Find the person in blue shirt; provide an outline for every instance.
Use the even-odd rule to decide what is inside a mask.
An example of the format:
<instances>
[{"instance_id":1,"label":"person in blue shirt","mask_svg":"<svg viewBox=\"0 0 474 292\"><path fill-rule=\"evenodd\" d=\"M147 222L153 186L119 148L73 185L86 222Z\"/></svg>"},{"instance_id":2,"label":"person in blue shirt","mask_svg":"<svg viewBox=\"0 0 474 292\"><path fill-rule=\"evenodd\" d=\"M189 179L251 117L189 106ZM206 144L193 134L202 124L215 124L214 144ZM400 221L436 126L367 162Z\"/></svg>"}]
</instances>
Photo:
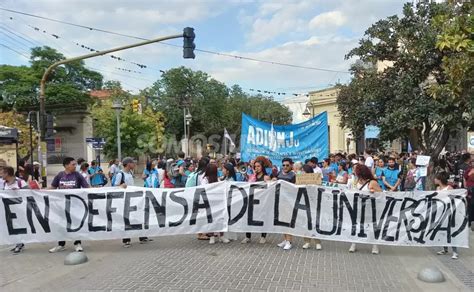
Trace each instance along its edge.
<instances>
[{"instance_id":1,"label":"person in blue shirt","mask_svg":"<svg viewBox=\"0 0 474 292\"><path fill-rule=\"evenodd\" d=\"M155 166L155 162L147 162L144 170L142 176L143 181L144 179L144 187L149 188L159 188L159 178L158 171Z\"/></svg>"},{"instance_id":2,"label":"person in blue shirt","mask_svg":"<svg viewBox=\"0 0 474 292\"><path fill-rule=\"evenodd\" d=\"M97 165L96 161L92 161L91 164L90 169L89 167L88 172L90 176L90 182L92 187L97 187L104 186L106 182L105 181L105 175L103 174L103 170Z\"/></svg>"},{"instance_id":3,"label":"person in blue shirt","mask_svg":"<svg viewBox=\"0 0 474 292\"><path fill-rule=\"evenodd\" d=\"M330 166L331 170L335 173L335 176L337 176L339 171L338 161L336 161L336 156L332 155L330 157Z\"/></svg>"},{"instance_id":4,"label":"person in blue shirt","mask_svg":"<svg viewBox=\"0 0 474 292\"><path fill-rule=\"evenodd\" d=\"M385 187L386 185L386 190L391 191L398 191L401 180L400 177L400 170L396 168L395 167L395 159L391 156L388 160L388 166L384 171L382 177Z\"/></svg>"},{"instance_id":5,"label":"person in blue shirt","mask_svg":"<svg viewBox=\"0 0 474 292\"><path fill-rule=\"evenodd\" d=\"M376 167L374 171L374 175L377 180L378 183L382 189L382 190L386 190L386 187L383 180L383 174L386 169L384 160L382 157L378 159Z\"/></svg>"}]
</instances>

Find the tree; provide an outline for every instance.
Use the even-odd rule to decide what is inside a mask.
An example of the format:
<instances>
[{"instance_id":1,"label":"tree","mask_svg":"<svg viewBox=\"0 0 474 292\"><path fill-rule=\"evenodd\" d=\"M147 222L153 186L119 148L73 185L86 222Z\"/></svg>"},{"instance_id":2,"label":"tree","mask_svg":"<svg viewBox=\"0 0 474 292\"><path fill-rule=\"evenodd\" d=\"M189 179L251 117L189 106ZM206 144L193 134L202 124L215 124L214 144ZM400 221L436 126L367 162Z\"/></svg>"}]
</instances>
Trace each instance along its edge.
<instances>
[{"instance_id":1,"label":"tree","mask_svg":"<svg viewBox=\"0 0 474 292\"><path fill-rule=\"evenodd\" d=\"M341 90L337 100L341 119L341 126L349 128L357 135L361 135L366 125L378 125L381 130L380 137L381 141L392 141L398 138L408 138L414 148L422 151L436 159L445 146L449 138L472 121L472 69L467 69L469 73L456 75L462 79L457 81L457 90L452 86L454 81L445 65L455 61L456 55L440 46L438 41L443 34L443 28L437 20L441 17L452 17L456 15L463 18L470 17L465 13L472 10L470 3L459 4L465 8L459 9L452 3L434 3L420 2L414 7L408 3L404 6L403 17L393 16L375 23L365 33L366 37L359 42L359 46L350 51L345 58L358 57L365 66L356 65L351 68L354 77L348 85L339 86ZM461 31L472 31L472 27L465 27L467 21L460 21L462 27ZM384 64L389 66L383 70L377 67ZM461 58L466 62L466 54ZM454 92L461 89L459 93Z\"/></svg>"},{"instance_id":2,"label":"tree","mask_svg":"<svg viewBox=\"0 0 474 292\"><path fill-rule=\"evenodd\" d=\"M49 47L34 47L31 52L30 67L24 66L18 66L0 65L0 94L1 98L0 107L4 110L10 110L15 109L20 112L37 109L39 105L38 96L40 81L46 68L55 62L65 58L62 54ZM101 89L103 76L100 73L86 69L83 61L79 61L61 66L55 69L49 76L46 87L46 109L53 112L66 111L79 108L84 109L91 104L92 100L87 90L97 89Z\"/></svg>"},{"instance_id":3,"label":"tree","mask_svg":"<svg viewBox=\"0 0 474 292\"><path fill-rule=\"evenodd\" d=\"M137 157L143 154L151 155L163 152L161 150L164 128L164 118L162 113L153 111L151 107L145 107L142 114L137 113L132 111L131 104L132 99L139 98L128 93L122 90L119 82L107 82L105 87L112 92L110 98L104 101L98 101L92 109L92 115L96 121L95 126L96 135L106 139L106 144L104 148L104 152L107 156L112 158L117 157L117 135L116 118L115 111L111 109L113 100L120 100L124 105L124 109L121 113L121 121L120 125L121 135L121 144L123 156L128 156Z\"/></svg>"},{"instance_id":4,"label":"tree","mask_svg":"<svg viewBox=\"0 0 474 292\"><path fill-rule=\"evenodd\" d=\"M0 112L0 125L12 128L18 129L19 133L19 149L18 154L19 158L23 158L27 157L31 155L30 146L30 136L29 125L26 120L26 117L23 115L13 111L7 112ZM33 132L33 148L35 149L37 146L36 132Z\"/></svg>"},{"instance_id":5,"label":"tree","mask_svg":"<svg viewBox=\"0 0 474 292\"><path fill-rule=\"evenodd\" d=\"M193 71L188 68L180 67L166 71L152 87L144 90L141 95L147 96L150 103L154 109L163 112L166 118L166 135L181 138L184 133L183 125L184 113L183 108L187 107L193 117L190 126L191 135L198 133L209 137L216 134L221 136L225 127L231 133L240 133L241 127L241 116L243 112L267 122L273 122L277 124L286 124L291 122L291 112L285 107L268 97L260 96L251 96L243 92L239 86L235 85L230 89L222 83L210 77L207 73L200 71Z\"/></svg>"}]
</instances>

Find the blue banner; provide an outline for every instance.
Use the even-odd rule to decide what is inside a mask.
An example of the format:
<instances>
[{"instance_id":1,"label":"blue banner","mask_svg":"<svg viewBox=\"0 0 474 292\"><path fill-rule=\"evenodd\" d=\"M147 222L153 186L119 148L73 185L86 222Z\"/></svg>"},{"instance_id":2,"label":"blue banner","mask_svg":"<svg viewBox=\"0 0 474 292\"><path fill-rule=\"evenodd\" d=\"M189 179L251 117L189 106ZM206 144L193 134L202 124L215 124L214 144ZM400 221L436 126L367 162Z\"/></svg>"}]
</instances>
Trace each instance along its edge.
<instances>
[{"instance_id":1,"label":"blue banner","mask_svg":"<svg viewBox=\"0 0 474 292\"><path fill-rule=\"evenodd\" d=\"M288 157L295 161L299 161L303 162L312 157L317 157L319 161L328 157L329 153L328 144L328 130L327 113L324 112L311 119L302 123L290 125L275 125L256 120L245 114L242 115L241 150L241 159L247 162L258 156L265 156L269 158L273 164L280 166L283 158Z\"/></svg>"}]
</instances>

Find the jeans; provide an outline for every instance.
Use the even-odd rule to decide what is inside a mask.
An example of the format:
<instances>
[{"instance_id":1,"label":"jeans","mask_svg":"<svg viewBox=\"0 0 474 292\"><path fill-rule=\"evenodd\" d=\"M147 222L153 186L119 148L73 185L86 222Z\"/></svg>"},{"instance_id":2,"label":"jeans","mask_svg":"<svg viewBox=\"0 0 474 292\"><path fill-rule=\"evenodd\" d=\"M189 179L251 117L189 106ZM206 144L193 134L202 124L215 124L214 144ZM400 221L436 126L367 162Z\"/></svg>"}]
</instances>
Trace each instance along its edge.
<instances>
[{"instance_id":1,"label":"jeans","mask_svg":"<svg viewBox=\"0 0 474 292\"><path fill-rule=\"evenodd\" d=\"M452 249L454 253L457 253L457 247L454 247L453 245ZM443 247L443 249L447 254L448 250L448 247Z\"/></svg>"},{"instance_id":2,"label":"jeans","mask_svg":"<svg viewBox=\"0 0 474 292\"><path fill-rule=\"evenodd\" d=\"M66 243L65 241L59 241L58 244L58 246L60 246L64 247ZM76 240L75 242L74 240L74 245L81 244L81 241L80 240Z\"/></svg>"}]
</instances>

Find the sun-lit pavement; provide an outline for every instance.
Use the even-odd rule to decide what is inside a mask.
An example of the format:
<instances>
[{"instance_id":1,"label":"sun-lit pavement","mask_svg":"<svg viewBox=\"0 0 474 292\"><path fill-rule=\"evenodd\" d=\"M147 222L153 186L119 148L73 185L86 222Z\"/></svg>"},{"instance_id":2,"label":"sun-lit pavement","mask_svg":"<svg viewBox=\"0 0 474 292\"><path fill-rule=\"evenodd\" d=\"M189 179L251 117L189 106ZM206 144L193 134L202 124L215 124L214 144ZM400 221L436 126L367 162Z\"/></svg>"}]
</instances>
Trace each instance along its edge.
<instances>
[{"instance_id":1,"label":"sun-lit pavement","mask_svg":"<svg viewBox=\"0 0 474 292\"><path fill-rule=\"evenodd\" d=\"M120 241L84 241L83 245L89 259L88 263L76 266L64 266L63 262L67 252L72 250L72 243L68 242L68 251L49 255L47 251L51 244L28 244L24 253L17 255L11 254L6 246L0 248L0 291L19 291L138 290L143 291L172 290L176 291L193 290L255 290L286 291L291 290L320 291L474 291L474 254L472 249L460 249L461 257L456 261L447 256L437 256L434 248L381 247L381 255L371 255L369 246L360 245L357 253L353 254L348 253L348 243L323 241L323 250L302 250L302 239L297 240L293 249L289 251L284 251L275 246L281 239L281 235L270 235L267 243L263 245L259 244L257 235L250 244L244 245L237 241L226 244L209 245L207 241L197 241L194 236L157 237L152 243L142 245L135 242L130 249L123 249ZM441 284L426 284L416 279L417 273L423 266L433 265L439 267L445 274L447 281ZM474 238L474 232L471 232L471 243Z\"/></svg>"}]
</instances>

